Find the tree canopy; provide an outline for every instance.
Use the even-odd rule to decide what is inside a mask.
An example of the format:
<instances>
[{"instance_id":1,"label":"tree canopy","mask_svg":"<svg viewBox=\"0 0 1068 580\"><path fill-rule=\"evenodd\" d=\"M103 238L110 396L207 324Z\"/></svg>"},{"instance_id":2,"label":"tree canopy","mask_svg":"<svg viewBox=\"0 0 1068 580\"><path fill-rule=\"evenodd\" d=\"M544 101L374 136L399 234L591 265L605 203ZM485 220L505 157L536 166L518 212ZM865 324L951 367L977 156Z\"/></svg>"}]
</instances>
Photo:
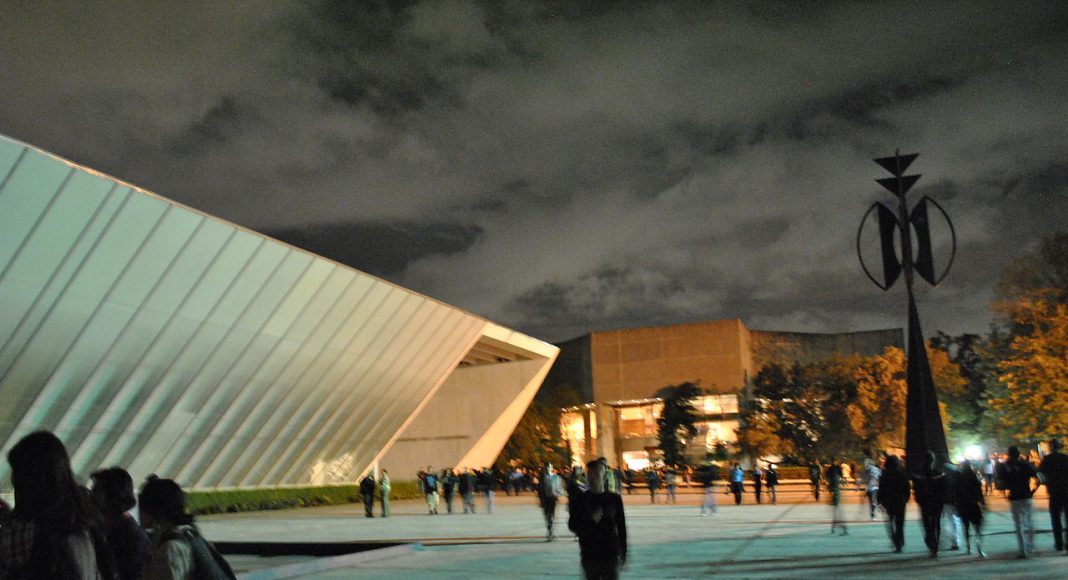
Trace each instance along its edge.
<instances>
[{"instance_id":1,"label":"tree canopy","mask_svg":"<svg viewBox=\"0 0 1068 580\"><path fill-rule=\"evenodd\" d=\"M688 382L662 388L655 394L663 400L663 407L657 420L659 441L659 445L665 465L686 465L685 449L687 441L696 436L698 432L696 424L699 417L693 404L696 399L703 395L703 390L695 383Z\"/></svg>"}]
</instances>

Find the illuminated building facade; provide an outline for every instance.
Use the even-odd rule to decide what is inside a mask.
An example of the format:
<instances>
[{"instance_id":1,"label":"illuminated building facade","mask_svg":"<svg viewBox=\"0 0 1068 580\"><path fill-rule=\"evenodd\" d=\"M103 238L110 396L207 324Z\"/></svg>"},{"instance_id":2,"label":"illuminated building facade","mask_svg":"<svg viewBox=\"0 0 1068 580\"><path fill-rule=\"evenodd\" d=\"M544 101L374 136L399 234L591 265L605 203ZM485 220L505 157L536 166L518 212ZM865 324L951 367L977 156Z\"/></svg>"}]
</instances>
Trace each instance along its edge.
<instances>
[{"instance_id":1,"label":"illuminated building facade","mask_svg":"<svg viewBox=\"0 0 1068 580\"><path fill-rule=\"evenodd\" d=\"M52 430L65 442L80 477L103 466L120 465L138 480L152 472L193 489L262 487L353 482L376 466L390 469L396 479L409 478L425 464L482 466L494 461L559 353L558 348L372 276L203 213L21 143L0 136L0 451L6 453L21 436L38 429ZM0 494L11 491L7 462L0 462Z\"/></svg>"},{"instance_id":2,"label":"illuminated building facade","mask_svg":"<svg viewBox=\"0 0 1068 580\"><path fill-rule=\"evenodd\" d=\"M903 346L901 329L829 334L780 332L749 330L741 320L720 320L689 324L595 332L560 344L561 353L545 384L566 384L578 390L587 403L564 411L561 426L577 463L603 455L613 464L639 469L658 458L657 424L662 402L654 396L665 387L692 381L708 393L695 403L700 418L697 435L686 449L693 459L702 459L719 445L728 445L736 441L739 402L762 365L773 360L811 362L836 354L879 354L888 346Z\"/></svg>"}]
</instances>

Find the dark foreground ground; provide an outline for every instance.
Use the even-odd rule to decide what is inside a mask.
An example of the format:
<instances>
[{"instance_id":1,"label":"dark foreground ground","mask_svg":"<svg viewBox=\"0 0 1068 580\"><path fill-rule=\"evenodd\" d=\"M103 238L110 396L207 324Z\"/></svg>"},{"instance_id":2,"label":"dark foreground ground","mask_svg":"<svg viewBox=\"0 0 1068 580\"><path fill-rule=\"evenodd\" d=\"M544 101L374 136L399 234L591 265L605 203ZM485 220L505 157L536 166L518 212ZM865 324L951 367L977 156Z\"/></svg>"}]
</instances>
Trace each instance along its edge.
<instances>
[{"instance_id":1,"label":"dark foreground ground","mask_svg":"<svg viewBox=\"0 0 1068 580\"><path fill-rule=\"evenodd\" d=\"M1068 578L1068 554L1054 552L1045 499L1035 501L1036 553L1030 560L1016 560L1016 541L1006 500L991 499L984 542L988 557L984 559L958 551L944 551L937 559L930 558L923 544L917 508L910 503L904 553L892 554L882 521L871 521L858 496L849 496L843 511L849 521L848 536L830 534L830 506L814 503L808 495L796 492L776 505L734 504L720 494L718 514L700 518L698 494L683 494L676 505L649 505L648 496L625 496L631 552L623 578L873 578L877 577L948 578ZM392 547L333 557L289 556L274 557L230 556L230 560L245 578L579 578L578 546L566 529L566 502L558 508L558 540L546 543L541 515L533 496L509 497L498 495L494 514L486 514L481 500L476 515L459 514L428 516L421 501L394 502L393 517L366 519L361 506L353 505L207 517L200 520L205 536L215 541L312 542L390 542Z\"/></svg>"}]
</instances>

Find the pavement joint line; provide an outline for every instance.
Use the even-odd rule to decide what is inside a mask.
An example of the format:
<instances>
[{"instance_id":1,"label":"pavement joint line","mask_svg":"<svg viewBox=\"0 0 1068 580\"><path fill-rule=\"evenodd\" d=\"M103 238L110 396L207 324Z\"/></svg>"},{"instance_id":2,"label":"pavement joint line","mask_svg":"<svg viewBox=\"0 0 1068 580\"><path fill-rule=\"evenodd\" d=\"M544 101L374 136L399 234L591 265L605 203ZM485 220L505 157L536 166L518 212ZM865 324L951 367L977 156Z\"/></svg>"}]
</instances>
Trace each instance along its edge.
<instances>
[{"instance_id":1,"label":"pavement joint line","mask_svg":"<svg viewBox=\"0 0 1068 580\"><path fill-rule=\"evenodd\" d=\"M734 549L727 553L725 557L721 559L719 563L724 564L731 564L751 545L763 537L769 531L775 527L788 514L795 509L796 505L790 505L787 509L783 510L778 516L763 526L754 534L745 539L737 545Z\"/></svg>"}]
</instances>

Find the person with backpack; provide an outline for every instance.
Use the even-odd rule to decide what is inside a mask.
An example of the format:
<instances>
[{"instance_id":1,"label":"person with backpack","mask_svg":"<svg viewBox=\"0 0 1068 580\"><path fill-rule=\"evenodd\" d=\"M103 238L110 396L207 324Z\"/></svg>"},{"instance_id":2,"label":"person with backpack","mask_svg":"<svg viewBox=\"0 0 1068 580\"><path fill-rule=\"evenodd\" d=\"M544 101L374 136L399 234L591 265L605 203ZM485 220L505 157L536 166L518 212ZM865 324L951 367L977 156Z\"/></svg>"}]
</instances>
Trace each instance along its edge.
<instances>
[{"instance_id":1,"label":"person with backpack","mask_svg":"<svg viewBox=\"0 0 1068 580\"><path fill-rule=\"evenodd\" d=\"M194 522L193 517L186 513L186 497L179 485L172 480L151 476L140 492L140 512L143 526L151 530L152 549L145 575L145 580L234 580L235 576L230 566L212 544L202 537Z\"/></svg>"},{"instance_id":2,"label":"person with backpack","mask_svg":"<svg viewBox=\"0 0 1068 580\"><path fill-rule=\"evenodd\" d=\"M428 515L436 515L438 512L439 499L438 492L438 479L432 467L428 465L426 471L420 474L419 479L421 480L428 510Z\"/></svg>"},{"instance_id":3,"label":"person with backpack","mask_svg":"<svg viewBox=\"0 0 1068 580\"><path fill-rule=\"evenodd\" d=\"M553 541L554 537L554 532L553 527L557 503L560 496L564 494L563 484L559 476L555 472L552 465L547 463L539 479L538 494L541 507L545 518L547 530L547 541Z\"/></svg>"},{"instance_id":4,"label":"person with backpack","mask_svg":"<svg viewBox=\"0 0 1068 580\"><path fill-rule=\"evenodd\" d=\"M115 561L118 580L139 580L144 577L144 572L151 550L151 543L147 534L128 511L137 506L132 477L124 468L112 467L91 473L92 487L92 495L103 515L107 541Z\"/></svg>"},{"instance_id":5,"label":"person with backpack","mask_svg":"<svg viewBox=\"0 0 1068 580\"><path fill-rule=\"evenodd\" d=\"M368 473L360 482L359 486L365 512L365 517L369 518L373 518L373 509L376 483L373 473Z\"/></svg>"},{"instance_id":6,"label":"person with backpack","mask_svg":"<svg viewBox=\"0 0 1068 580\"><path fill-rule=\"evenodd\" d=\"M7 457L15 499L15 507L0 526L0 578L16 579L74 578L87 580L101 578L107 580L116 578L115 564L106 540L103 519L88 490L76 483L65 446L55 435L47 431L36 431L22 438L9 452Z\"/></svg>"},{"instance_id":7,"label":"person with backpack","mask_svg":"<svg viewBox=\"0 0 1068 580\"><path fill-rule=\"evenodd\" d=\"M1032 554L1034 537L1032 497L1039 487L1038 480L1038 475L1034 467L1027 461L1023 459L1017 446L1011 446L1008 450L1008 461L999 464L997 476L999 489L1007 490L1019 550L1017 555L1019 559L1029 558ZM1034 479L1035 485L1030 484Z\"/></svg>"}]
</instances>

